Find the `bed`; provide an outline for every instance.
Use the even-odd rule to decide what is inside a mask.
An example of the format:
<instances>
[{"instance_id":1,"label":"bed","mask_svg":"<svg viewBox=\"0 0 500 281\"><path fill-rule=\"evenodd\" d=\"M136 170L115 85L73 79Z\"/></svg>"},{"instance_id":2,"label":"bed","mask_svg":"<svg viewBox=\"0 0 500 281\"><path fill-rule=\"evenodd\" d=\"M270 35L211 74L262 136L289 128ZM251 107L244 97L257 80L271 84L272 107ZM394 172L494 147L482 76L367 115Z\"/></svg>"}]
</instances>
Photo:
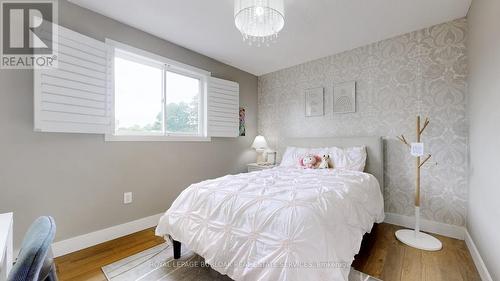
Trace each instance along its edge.
<instances>
[{"instance_id":1,"label":"bed","mask_svg":"<svg viewBox=\"0 0 500 281\"><path fill-rule=\"evenodd\" d=\"M383 191L383 161L382 140L378 137L355 137L351 138L295 138L286 140L286 146L307 147L340 147L365 146L367 156L364 172L335 169L316 170L293 167L278 167L261 171L226 176L194 184L183 191L161 218L156 229L156 234L168 238L174 245L174 257L179 258L181 244L203 257L212 268L238 281L255 280L347 280L351 264L360 247L363 235L371 230L374 224L384 220Z\"/></svg>"}]
</instances>

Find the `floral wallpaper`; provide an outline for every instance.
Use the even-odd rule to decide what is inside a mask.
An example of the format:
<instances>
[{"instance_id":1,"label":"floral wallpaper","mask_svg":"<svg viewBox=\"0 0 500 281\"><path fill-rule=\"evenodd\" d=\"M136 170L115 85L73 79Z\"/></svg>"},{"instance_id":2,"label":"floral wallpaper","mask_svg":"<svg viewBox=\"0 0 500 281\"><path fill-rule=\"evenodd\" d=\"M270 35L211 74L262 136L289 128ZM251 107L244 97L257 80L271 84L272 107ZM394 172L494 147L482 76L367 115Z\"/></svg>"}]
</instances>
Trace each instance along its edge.
<instances>
[{"instance_id":1,"label":"floral wallpaper","mask_svg":"<svg viewBox=\"0 0 500 281\"><path fill-rule=\"evenodd\" d=\"M467 29L466 18L453 21L414 32L268 74L259 77L258 102L258 117L259 133L265 136L270 146L283 152L286 137L359 136L381 135L385 141L385 207L387 212L411 216L414 212L415 161L405 146L396 139L397 135L404 134L410 141L415 139L416 115L428 116L431 122L423 135L426 152L432 153L432 158L422 171L422 192L421 213L423 218L439 222L461 226L465 225L467 200L467 132L468 128L466 112L467 73L468 69L466 51ZM356 80L357 86L356 95L357 113L333 114L333 84ZM317 87L325 87L325 116L305 117L305 103L304 90Z\"/></svg>"}]
</instances>

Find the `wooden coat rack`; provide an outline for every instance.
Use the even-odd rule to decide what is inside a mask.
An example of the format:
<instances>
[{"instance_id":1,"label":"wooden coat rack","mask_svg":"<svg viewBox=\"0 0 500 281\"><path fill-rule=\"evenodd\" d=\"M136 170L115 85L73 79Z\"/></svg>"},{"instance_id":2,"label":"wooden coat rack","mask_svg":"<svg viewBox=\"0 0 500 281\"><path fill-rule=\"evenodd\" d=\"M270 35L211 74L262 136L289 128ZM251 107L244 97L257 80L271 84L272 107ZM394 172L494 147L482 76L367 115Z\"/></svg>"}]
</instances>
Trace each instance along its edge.
<instances>
[{"instance_id":1,"label":"wooden coat rack","mask_svg":"<svg viewBox=\"0 0 500 281\"><path fill-rule=\"evenodd\" d=\"M431 154L427 154L429 155L421 162L421 156L416 157L416 180L415 201L415 206L420 207L420 189L421 167L431 158ZM421 126L421 120L420 116L417 116L416 134L417 138L416 142L419 143L421 142L421 137L424 131L427 127L430 122L428 118L425 119L423 126ZM400 135L402 136L398 136L398 139L410 148L411 148L411 144L407 141L404 135Z\"/></svg>"},{"instance_id":2,"label":"wooden coat rack","mask_svg":"<svg viewBox=\"0 0 500 281\"><path fill-rule=\"evenodd\" d=\"M400 241L408 245L419 249L433 251L440 250L442 246L441 242L433 236L420 232L420 209L421 170L422 166L427 163L431 156L429 153L421 162L421 156L416 156L416 177L415 200L415 231L406 229L397 231L396 236ZM422 125L420 116L417 116L416 129L416 143L421 143L421 137L430 122L427 117ZM403 134L397 138L411 150L412 145L407 140Z\"/></svg>"}]
</instances>

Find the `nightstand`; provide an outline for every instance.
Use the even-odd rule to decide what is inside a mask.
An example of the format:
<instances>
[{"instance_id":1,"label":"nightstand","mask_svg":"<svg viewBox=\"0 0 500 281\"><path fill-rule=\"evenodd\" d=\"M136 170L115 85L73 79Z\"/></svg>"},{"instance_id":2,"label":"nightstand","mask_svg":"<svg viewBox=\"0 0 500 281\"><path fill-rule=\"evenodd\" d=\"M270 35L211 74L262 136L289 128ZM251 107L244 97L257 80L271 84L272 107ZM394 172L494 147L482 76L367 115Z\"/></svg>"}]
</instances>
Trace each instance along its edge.
<instances>
[{"instance_id":1,"label":"nightstand","mask_svg":"<svg viewBox=\"0 0 500 281\"><path fill-rule=\"evenodd\" d=\"M259 171L276 167L277 165L266 164L260 165L259 165L255 163L247 164L248 172Z\"/></svg>"}]
</instances>

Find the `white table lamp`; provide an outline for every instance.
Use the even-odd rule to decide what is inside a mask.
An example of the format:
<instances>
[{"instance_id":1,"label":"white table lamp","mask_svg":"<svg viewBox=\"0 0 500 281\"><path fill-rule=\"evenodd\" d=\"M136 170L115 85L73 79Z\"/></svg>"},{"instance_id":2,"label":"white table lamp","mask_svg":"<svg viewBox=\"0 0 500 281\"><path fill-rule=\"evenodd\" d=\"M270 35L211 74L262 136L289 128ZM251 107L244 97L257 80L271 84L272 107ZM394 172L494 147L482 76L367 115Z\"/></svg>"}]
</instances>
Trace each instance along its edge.
<instances>
[{"instance_id":1,"label":"white table lamp","mask_svg":"<svg viewBox=\"0 0 500 281\"><path fill-rule=\"evenodd\" d=\"M267 143L264 137L260 135L257 135L252 145L252 149L253 148L256 150L257 154L257 158L256 162L257 164L261 164L265 163L264 157L264 153L265 151L268 147Z\"/></svg>"}]
</instances>

